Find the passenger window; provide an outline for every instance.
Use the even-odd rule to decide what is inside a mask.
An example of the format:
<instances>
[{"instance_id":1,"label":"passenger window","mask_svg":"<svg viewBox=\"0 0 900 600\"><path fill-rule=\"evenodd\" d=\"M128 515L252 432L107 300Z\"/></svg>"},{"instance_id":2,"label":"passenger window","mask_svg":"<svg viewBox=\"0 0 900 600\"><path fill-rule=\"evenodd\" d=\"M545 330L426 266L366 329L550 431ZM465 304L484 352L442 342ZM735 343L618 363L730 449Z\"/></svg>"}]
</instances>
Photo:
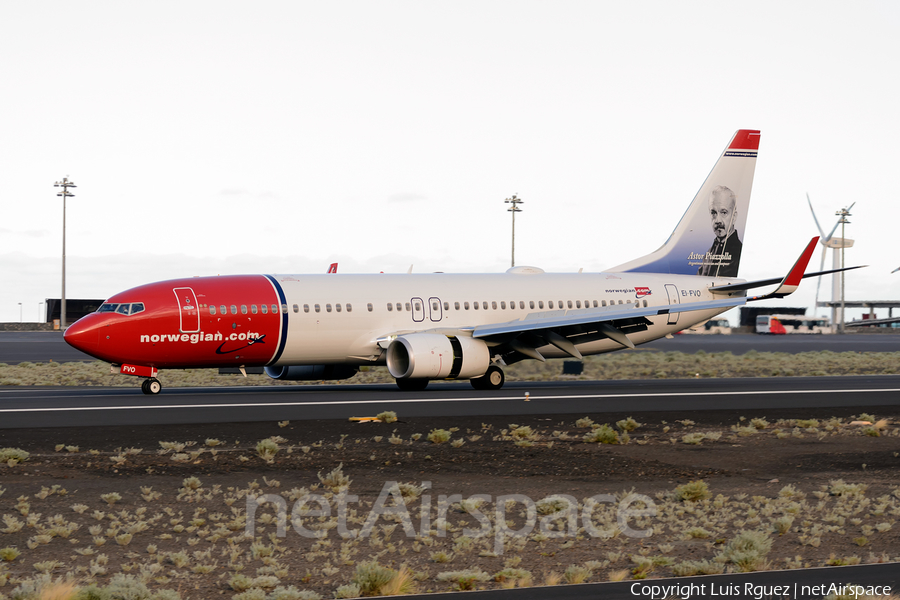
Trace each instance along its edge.
<instances>
[{"instance_id":1,"label":"passenger window","mask_svg":"<svg viewBox=\"0 0 900 600\"><path fill-rule=\"evenodd\" d=\"M393 304L391 303L387 303L387 310L390 311L388 312L393 311Z\"/></svg>"},{"instance_id":2,"label":"passenger window","mask_svg":"<svg viewBox=\"0 0 900 600\"><path fill-rule=\"evenodd\" d=\"M645 298L643 301L643 307L648 307L648 302Z\"/></svg>"},{"instance_id":3,"label":"passenger window","mask_svg":"<svg viewBox=\"0 0 900 600\"><path fill-rule=\"evenodd\" d=\"M332 305L330 304L326 304L325 309L326 307L326 312L330 313L331 311L332 313Z\"/></svg>"},{"instance_id":4,"label":"passenger window","mask_svg":"<svg viewBox=\"0 0 900 600\"><path fill-rule=\"evenodd\" d=\"M460 304L459 302L455 302L454 305L454 309L456 310L460 310Z\"/></svg>"},{"instance_id":5,"label":"passenger window","mask_svg":"<svg viewBox=\"0 0 900 600\"><path fill-rule=\"evenodd\" d=\"M341 312L342 308L342 306L339 302L335 307L337 312Z\"/></svg>"},{"instance_id":6,"label":"passenger window","mask_svg":"<svg viewBox=\"0 0 900 600\"><path fill-rule=\"evenodd\" d=\"M500 306L502 307L500 308L506 310L506 303L505 301L501 301ZM512 303L513 305L514 307L514 303Z\"/></svg>"},{"instance_id":7,"label":"passenger window","mask_svg":"<svg viewBox=\"0 0 900 600\"><path fill-rule=\"evenodd\" d=\"M576 308L581 308L581 302L580 300L576 300ZM570 309L571 307L571 300L569 303Z\"/></svg>"},{"instance_id":8,"label":"passenger window","mask_svg":"<svg viewBox=\"0 0 900 600\"><path fill-rule=\"evenodd\" d=\"M247 306L245 305L241 305L241 313L243 314L247 314L248 312Z\"/></svg>"},{"instance_id":9,"label":"passenger window","mask_svg":"<svg viewBox=\"0 0 900 600\"><path fill-rule=\"evenodd\" d=\"M530 309L534 309L535 307L535 305L534 301L529 301L529 307Z\"/></svg>"},{"instance_id":10,"label":"passenger window","mask_svg":"<svg viewBox=\"0 0 900 600\"><path fill-rule=\"evenodd\" d=\"M525 308L525 304L524 301L519 301L519 305L520 309L524 309ZM532 309L533 307L533 301L532 303Z\"/></svg>"},{"instance_id":11,"label":"passenger window","mask_svg":"<svg viewBox=\"0 0 900 600\"><path fill-rule=\"evenodd\" d=\"M464 302L464 308L465 310L469 310L470 306L469 307L469 302Z\"/></svg>"},{"instance_id":12,"label":"passenger window","mask_svg":"<svg viewBox=\"0 0 900 600\"><path fill-rule=\"evenodd\" d=\"M622 305L623 303L622 299L621 301L620 299L618 302L619 305Z\"/></svg>"},{"instance_id":13,"label":"passenger window","mask_svg":"<svg viewBox=\"0 0 900 600\"><path fill-rule=\"evenodd\" d=\"M409 302L405 303L406 312L409 312L411 310L410 303Z\"/></svg>"},{"instance_id":14,"label":"passenger window","mask_svg":"<svg viewBox=\"0 0 900 600\"><path fill-rule=\"evenodd\" d=\"M604 307L608 306L607 305L606 299L601 301L601 306Z\"/></svg>"},{"instance_id":15,"label":"passenger window","mask_svg":"<svg viewBox=\"0 0 900 600\"><path fill-rule=\"evenodd\" d=\"M210 305L209 307L209 311L211 315L216 315L217 312L216 307L215 305Z\"/></svg>"},{"instance_id":16,"label":"passenger window","mask_svg":"<svg viewBox=\"0 0 900 600\"><path fill-rule=\"evenodd\" d=\"M491 306L492 304L492 309L495 310L497 309L497 303L496 301L492 301Z\"/></svg>"},{"instance_id":17,"label":"passenger window","mask_svg":"<svg viewBox=\"0 0 900 600\"><path fill-rule=\"evenodd\" d=\"M272 304L274 305L271 305L271 313L273 314L277 314L278 312L278 308L276 304Z\"/></svg>"},{"instance_id":18,"label":"passenger window","mask_svg":"<svg viewBox=\"0 0 900 600\"><path fill-rule=\"evenodd\" d=\"M255 305L251 305L251 313L253 314L257 314L258 310L257 305L253 304Z\"/></svg>"},{"instance_id":19,"label":"passenger window","mask_svg":"<svg viewBox=\"0 0 900 600\"><path fill-rule=\"evenodd\" d=\"M564 308L564 304L563 301L559 301L558 304L559 308L562 309Z\"/></svg>"},{"instance_id":20,"label":"passenger window","mask_svg":"<svg viewBox=\"0 0 900 600\"><path fill-rule=\"evenodd\" d=\"M445 311L449 310L449 302L445 301L444 304L444 309Z\"/></svg>"},{"instance_id":21,"label":"passenger window","mask_svg":"<svg viewBox=\"0 0 900 600\"><path fill-rule=\"evenodd\" d=\"M231 305L230 307L230 311L232 315L236 315L237 313L237 306L235 305Z\"/></svg>"},{"instance_id":22,"label":"passenger window","mask_svg":"<svg viewBox=\"0 0 900 600\"><path fill-rule=\"evenodd\" d=\"M314 307L314 309L316 313L320 313L321 309L319 304L315 304Z\"/></svg>"},{"instance_id":23,"label":"passenger window","mask_svg":"<svg viewBox=\"0 0 900 600\"><path fill-rule=\"evenodd\" d=\"M282 304L281 306L283 315L288 313L288 308L287 304Z\"/></svg>"},{"instance_id":24,"label":"passenger window","mask_svg":"<svg viewBox=\"0 0 900 600\"><path fill-rule=\"evenodd\" d=\"M568 309L572 309L573 308L573 304L571 300L567 301L567 303ZM580 301L579 304L580 306Z\"/></svg>"},{"instance_id":25,"label":"passenger window","mask_svg":"<svg viewBox=\"0 0 900 600\"><path fill-rule=\"evenodd\" d=\"M346 311L348 312L352 312L352 305L348 303L346 306Z\"/></svg>"},{"instance_id":26,"label":"passenger window","mask_svg":"<svg viewBox=\"0 0 900 600\"><path fill-rule=\"evenodd\" d=\"M538 305L539 309L543 309L544 307L544 305L543 301L538 301Z\"/></svg>"},{"instance_id":27,"label":"passenger window","mask_svg":"<svg viewBox=\"0 0 900 600\"><path fill-rule=\"evenodd\" d=\"M553 301L548 301L548 307L549 309L553 309L554 307L554 305Z\"/></svg>"},{"instance_id":28,"label":"passenger window","mask_svg":"<svg viewBox=\"0 0 900 600\"><path fill-rule=\"evenodd\" d=\"M484 310L486 310L488 309L488 305L487 301L483 301L482 304Z\"/></svg>"},{"instance_id":29,"label":"passenger window","mask_svg":"<svg viewBox=\"0 0 900 600\"><path fill-rule=\"evenodd\" d=\"M266 305L261 305L260 309L262 314L268 314L268 306Z\"/></svg>"},{"instance_id":30,"label":"passenger window","mask_svg":"<svg viewBox=\"0 0 900 600\"><path fill-rule=\"evenodd\" d=\"M415 302L415 310L418 311L422 310L421 306L419 302Z\"/></svg>"},{"instance_id":31,"label":"passenger window","mask_svg":"<svg viewBox=\"0 0 900 600\"><path fill-rule=\"evenodd\" d=\"M476 301L477 302L473 302L473 306L475 310L479 310L479 303Z\"/></svg>"},{"instance_id":32,"label":"passenger window","mask_svg":"<svg viewBox=\"0 0 900 600\"><path fill-rule=\"evenodd\" d=\"M598 307L598 302L597 300L593 300L593 306L594 308Z\"/></svg>"},{"instance_id":33,"label":"passenger window","mask_svg":"<svg viewBox=\"0 0 900 600\"><path fill-rule=\"evenodd\" d=\"M220 305L219 310L220 314L225 315L227 314L226 306L224 305Z\"/></svg>"},{"instance_id":34,"label":"passenger window","mask_svg":"<svg viewBox=\"0 0 900 600\"><path fill-rule=\"evenodd\" d=\"M303 307L304 313L308 313L309 311L309 306L308 304L304 304Z\"/></svg>"},{"instance_id":35,"label":"passenger window","mask_svg":"<svg viewBox=\"0 0 900 600\"><path fill-rule=\"evenodd\" d=\"M372 303L368 303L367 305L367 309L369 312L373 312L373 305Z\"/></svg>"},{"instance_id":36,"label":"passenger window","mask_svg":"<svg viewBox=\"0 0 900 600\"><path fill-rule=\"evenodd\" d=\"M396 309L398 312L402 311L402 306L400 302L396 303Z\"/></svg>"},{"instance_id":37,"label":"passenger window","mask_svg":"<svg viewBox=\"0 0 900 600\"><path fill-rule=\"evenodd\" d=\"M296 304L294 304L293 307L293 312L295 313L299 313L299 306Z\"/></svg>"}]
</instances>

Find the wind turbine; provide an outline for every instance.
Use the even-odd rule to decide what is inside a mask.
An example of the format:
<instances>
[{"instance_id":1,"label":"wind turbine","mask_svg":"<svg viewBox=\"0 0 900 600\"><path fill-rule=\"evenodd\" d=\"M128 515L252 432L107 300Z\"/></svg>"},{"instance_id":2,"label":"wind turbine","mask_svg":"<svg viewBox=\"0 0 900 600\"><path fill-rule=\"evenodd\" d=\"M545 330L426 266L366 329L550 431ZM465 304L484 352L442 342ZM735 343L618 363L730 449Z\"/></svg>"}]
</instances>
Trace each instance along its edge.
<instances>
[{"instance_id":1,"label":"wind turbine","mask_svg":"<svg viewBox=\"0 0 900 600\"><path fill-rule=\"evenodd\" d=\"M833 269L841 268L841 257L839 250L853 246L854 240L841 237L834 238L836 230L849 214L855 203L837 213L840 217L828 235L825 234L819 223L807 192L807 199L813 218L820 233L819 243L823 245L820 267L820 271L824 270L825 256L827 248L832 248ZM831 319L832 325L836 327L839 319L843 323L844 316L842 311L835 304L840 301L843 272L832 274L832 312ZM818 301L821 282L821 276L818 280L815 303L816 311L819 305Z\"/></svg>"}]
</instances>

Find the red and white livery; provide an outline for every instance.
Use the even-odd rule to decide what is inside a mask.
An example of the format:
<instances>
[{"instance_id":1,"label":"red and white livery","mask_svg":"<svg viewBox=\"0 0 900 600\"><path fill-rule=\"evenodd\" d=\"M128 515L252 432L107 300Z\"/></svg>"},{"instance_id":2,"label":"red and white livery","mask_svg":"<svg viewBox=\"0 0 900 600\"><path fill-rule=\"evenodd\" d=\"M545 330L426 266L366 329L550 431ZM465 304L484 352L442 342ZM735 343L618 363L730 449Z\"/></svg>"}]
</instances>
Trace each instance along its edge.
<instances>
[{"instance_id":1,"label":"red and white livery","mask_svg":"<svg viewBox=\"0 0 900 600\"><path fill-rule=\"evenodd\" d=\"M667 242L654 252L604 273L551 274L534 267L515 267L503 274L336 274L336 265L322 275L247 275L204 277L151 283L113 295L98 310L74 323L64 334L67 342L81 351L118 366L121 373L141 377L145 394L159 393L158 369L264 366L269 377L291 380L346 379L362 365L386 365L402 389L421 390L434 379L468 379L477 389L498 389L504 382L503 366L522 360L582 356L629 348L685 329L750 300L783 296L797 289L817 240L811 241L786 277L749 283L736 279L759 140L759 131L741 130L735 134ZM763 296L747 297L748 289L778 284L777 290Z\"/></svg>"}]
</instances>

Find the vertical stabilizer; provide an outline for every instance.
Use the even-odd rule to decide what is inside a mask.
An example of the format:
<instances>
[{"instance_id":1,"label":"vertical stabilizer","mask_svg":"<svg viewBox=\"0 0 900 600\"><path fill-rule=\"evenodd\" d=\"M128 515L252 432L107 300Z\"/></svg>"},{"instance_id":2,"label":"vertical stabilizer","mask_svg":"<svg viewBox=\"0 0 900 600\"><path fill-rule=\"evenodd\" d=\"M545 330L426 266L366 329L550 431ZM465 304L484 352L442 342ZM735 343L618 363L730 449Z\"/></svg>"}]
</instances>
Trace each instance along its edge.
<instances>
[{"instance_id":1,"label":"vertical stabilizer","mask_svg":"<svg viewBox=\"0 0 900 600\"><path fill-rule=\"evenodd\" d=\"M737 277L761 132L753 130L739 130L734 135L680 221L664 245L650 254L608 270L614 272L637 272L664 273L718 277Z\"/></svg>"}]
</instances>

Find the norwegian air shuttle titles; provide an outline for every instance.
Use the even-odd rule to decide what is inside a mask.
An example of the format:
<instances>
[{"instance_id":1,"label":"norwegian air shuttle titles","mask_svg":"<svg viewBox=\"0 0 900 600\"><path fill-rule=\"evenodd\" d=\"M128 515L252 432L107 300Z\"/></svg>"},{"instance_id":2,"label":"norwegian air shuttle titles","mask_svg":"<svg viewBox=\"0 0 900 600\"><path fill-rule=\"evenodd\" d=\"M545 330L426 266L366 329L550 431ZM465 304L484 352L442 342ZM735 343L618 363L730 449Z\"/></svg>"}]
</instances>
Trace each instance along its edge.
<instances>
[{"instance_id":1,"label":"norwegian air shuttle titles","mask_svg":"<svg viewBox=\"0 0 900 600\"><path fill-rule=\"evenodd\" d=\"M476 389L499 389L505 381L502 367L523 360L583 356L634 347L712 318L730 308L761 298L781 297L796 290L817 241L810 241L786 277L748 283L737 278L759 141L759 131L740 130L733 137L669 239L658 250L603 273L552 274L533 267L516 267L502 274L336 274L336 267L321 275L249 275L191 278L148 284L113 295L97 311L77 321L64 333L67 342L81 351L117 366L122 374L143 378L142 390L150 395L160 392L159 369L263 366L270 377L289 380L345 379L364 365L386 365L402 390L422 390L433 379L468 379ZM747 290L777 284L776 290L762 296L747 296Z\"/></svg>"}]
</instances>

